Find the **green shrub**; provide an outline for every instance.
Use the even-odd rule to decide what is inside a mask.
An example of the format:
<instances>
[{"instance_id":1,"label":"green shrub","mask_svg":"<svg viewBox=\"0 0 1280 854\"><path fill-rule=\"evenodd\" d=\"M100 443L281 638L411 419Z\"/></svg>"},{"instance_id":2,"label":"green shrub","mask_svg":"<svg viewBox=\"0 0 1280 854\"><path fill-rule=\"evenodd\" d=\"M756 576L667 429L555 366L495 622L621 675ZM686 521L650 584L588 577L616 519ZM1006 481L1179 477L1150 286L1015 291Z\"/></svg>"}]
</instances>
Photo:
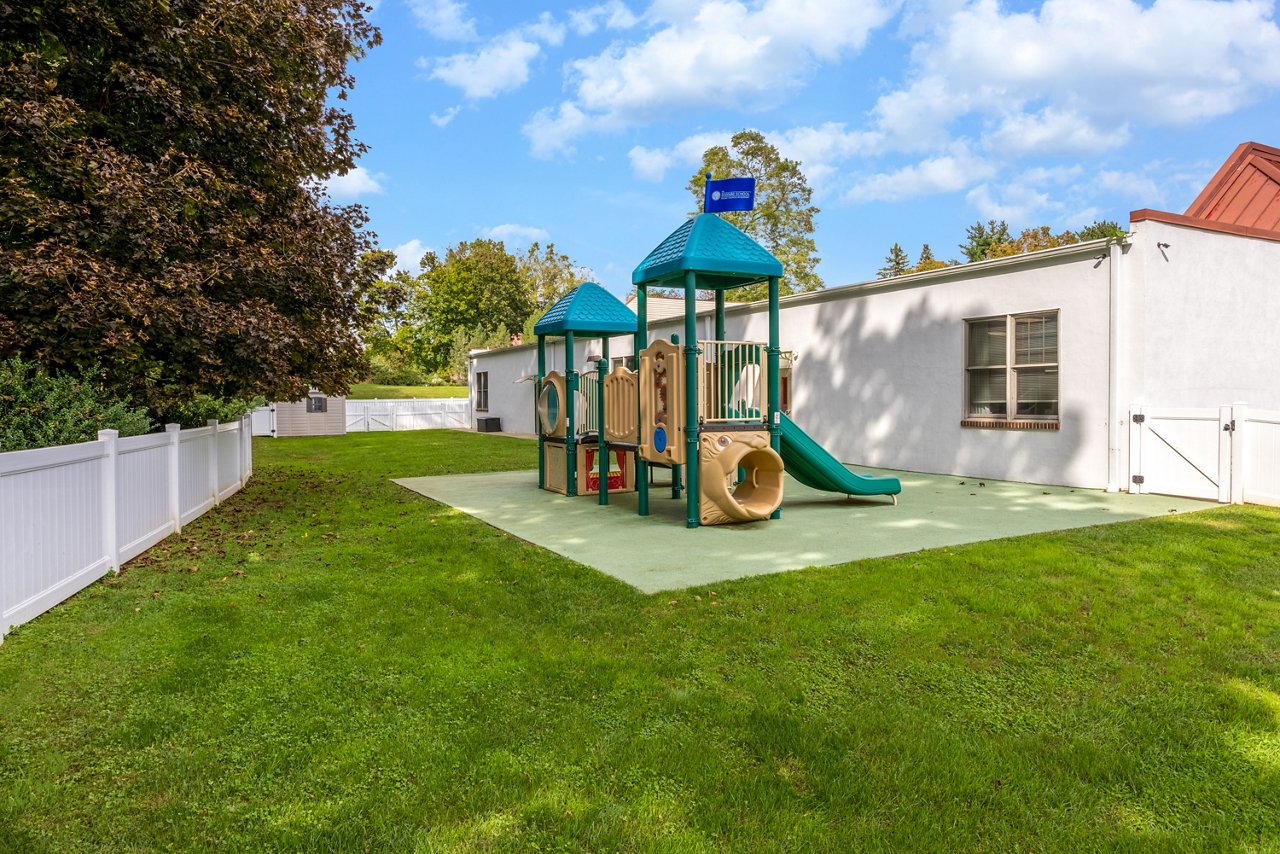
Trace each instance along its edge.
<instances>
[{"instance_id":1,"label":"green shrub","mask_svg":"<svg viewBox=\"0 0 1280 854\"><path fill-rule=\"evenodd\" d=\"M369 383L381 385L422 385L427 381L424 373L413 365L400 353L371 355L369 359L370 367L368 378Z\"/></svg>"},{"instance_id":2,"label":"green shrub","mask_svg":"<svg viewBox=\"0 0 1280 854\"><path fill-rule=\"evenodd\" d=\"M159 414L163 423L176 423L185 428L204 427L210 419L226 422L236 421L249 412L266 404L266 399L259 397L247 400L241 399L219 399L206 394L201 394L189 401L174 406Z\"/></svg>"},{"instance_id":3,"label":"green shrub","mask_svg":"<svg viewBox=\"0 0 1280 854\"><path fill-rule=\"evenodd\" d=\"M122 437L149 433L154 425L145 409L130 407L128 398L121 400L111 398L96 379L102 371L95 367L80 375L50 376L43 368L15 357L0 363L0 452L69 444L95 440L100 429L116 429Z\"/></svg>"}]
</instances>

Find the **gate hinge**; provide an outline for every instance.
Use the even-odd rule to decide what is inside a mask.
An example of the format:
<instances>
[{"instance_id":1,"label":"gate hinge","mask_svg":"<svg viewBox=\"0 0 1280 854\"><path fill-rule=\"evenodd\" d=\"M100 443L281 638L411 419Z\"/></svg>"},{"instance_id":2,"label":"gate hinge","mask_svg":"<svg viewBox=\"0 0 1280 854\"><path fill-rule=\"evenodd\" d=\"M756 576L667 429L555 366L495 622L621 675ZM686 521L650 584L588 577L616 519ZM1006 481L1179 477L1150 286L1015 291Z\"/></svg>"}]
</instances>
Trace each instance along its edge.
<instances>
[{"instance_id":1,"label":"gate hinge","mask_svg":"<svg viewBox=\"0 0 1280 854\"><path fill-rule=\"evenodd\" d=\"M1134 484L1141 485L1145 483L1145 477L1142 475L1132 475L1132 483Z\"/></svg>"},{"instance_id":2,"label":"gate hinge","mask_svg":"<svg viewBox=\"0 0 1280 854\"><path fill-rule=\"evenodd\" d=\"M1137 424L1141 424L1145 422L1145 414L1138 413L1133 415L1132 414L1131 422Z\"/></svg>"}]
</instances>

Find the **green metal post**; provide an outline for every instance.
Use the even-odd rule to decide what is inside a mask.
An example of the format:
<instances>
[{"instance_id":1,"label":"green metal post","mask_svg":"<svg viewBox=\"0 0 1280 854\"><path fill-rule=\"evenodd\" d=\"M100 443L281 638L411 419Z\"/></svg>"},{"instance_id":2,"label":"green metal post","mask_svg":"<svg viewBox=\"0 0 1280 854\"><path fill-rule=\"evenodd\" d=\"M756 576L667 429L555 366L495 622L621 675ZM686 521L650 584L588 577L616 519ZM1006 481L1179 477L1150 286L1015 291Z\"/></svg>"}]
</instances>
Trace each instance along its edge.
<instances>
[{"instance_id":1,"label":"green metal post","mask_svg":"<svg viewBox=\"0 0 1280 854\"><path fill-rule=\"evenodd\" d=\"M599 476L598 504L603 505L608 505L608 477L609 467L608 450L604 426L606 409L605 402L605 379L608 369L609 358L608 349L608 338L603 342L603 354L597 365L598 380L597 397L598 456Z\"/></svg>"},{"instance_id":2,"label":"green metal post","mask_svg":"<svg viewBox=\"0 0 1280 854\"><path fill-rule=\"evenodd\" d=\"M647 344L647 302L645 285L640 284L637 291L637 330L634 340L633 349L635 366L638 372L640 366L640 352ZM636 459L636 479L638 515L645 516L649 515L648 463L640 457L638 447L635 453ZM637 420L637 443L641 438L639 433L642 428L640 416L641 408L641 398L640 383L637 382L636 414Z\"/></svg>"},{"instance_id":3,"label":"green metal post","mask_svg":"<svg viewBox=\"0 0 1280 854\"><path fill-rule=\"evenodd\" d=\"M565 335L566 399L562 404L566 407L566 495L577 496L576 465L576 405L579 388L579 378L574 366L574 332L568 330Z\"/></svg>"},{"instance_id":4,"label":"green metal post","mask_svg":"<svg viewBox=\"0 0 1280 854\"><path fill-rule=\"evenodd\" d=\"M699 497L698 456L697 366L696 305L696 272L686 271L684 292L685 304L685 396L686 416L685 433L687 478L686 503L687 527L691 529L699 527L700 522L698 501Z\"/></svg>"},{"instance_id":5,"label":"green metal post","mask_svg":"<svg viewBox=\"0 0 1280 854\"><path fill-rule=\"evenodd\" d=\"M718 341L724 341L726 337L725 328L725 291L718 289L715 292L715 339Z\"/></svg>"},{"instance_id":6,"label":"green metal post","mask_svg":"<svg viewBox=\"0 0 1280 854\"><path fill-rule=\"evenodd\" d=\"M769 306L769 344L767 352L768 370L768 427L770 435L770 445L775 452L780 452L780 362L779 281L778 277L770 277L768 290ZM770 518L779 519L780 515L780 508L772 513Z\"/></svg>"},{"instance_id":7,"label":"green metal post","mask_svg":"<svg viewBox=\"0 0 1280 854\"><path fill-rule=\"evenodd\" d=\"M544 457L545 453L543 431L538 412L538 402L545 373L545 336L537 335L537 378L534 391L534 419L535 429L538 439L538 485L540 489L545 489L545 470Z\"/></svg>"}]
</instances>

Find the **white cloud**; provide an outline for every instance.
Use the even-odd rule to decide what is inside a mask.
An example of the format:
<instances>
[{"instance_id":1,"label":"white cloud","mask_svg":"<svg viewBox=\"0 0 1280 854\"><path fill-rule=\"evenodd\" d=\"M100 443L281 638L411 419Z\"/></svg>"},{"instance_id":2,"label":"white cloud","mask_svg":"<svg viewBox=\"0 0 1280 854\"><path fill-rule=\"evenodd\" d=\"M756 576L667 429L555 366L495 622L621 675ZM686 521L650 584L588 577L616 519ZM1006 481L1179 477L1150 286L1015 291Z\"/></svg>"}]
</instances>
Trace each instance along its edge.
<instances>
[{"instance_id":1,"label":"white cloud","mask_svg":"<svg viewBox=\"0 0 1280 854\"><path fill-rule=\"evenodd\" d=\"M946 125L963 115L976 114L998 122L985 143L1013 155L1054 151L1097 151L1125 144L1132 133L1130 122L1165 127L1231 113L1280 87L1280 30L1273 19L1273 3L1256 0L1156 0L1147 7L1131 0L1046 0L1036 12L1005 12L998 0L977 0L938 22L931 36L913 47L913 72L909 84L882 97L875 108L878 125L903 151L933 146L946 135Z\"/></svg>"},{"instance_id":2,"label":"white cloud","mask_svg":"<svg viewBox=\"0 0 1280 854\"><path fill-rule=\"evenodd\" d=\"M819 64L837 61L862 49L871 30L888 20L894 7L892 0L768 0L748 6L740 0L708 0L696 6L689 3L655 2L645 16L657 26L642 42L613 45L600 54L570 62L568 71L572 97L555 108L542 110L523 128L537 154L571 150L572 140L583 133L642 124L674 110L710 106L749 109L775 104L785 92L812 74Z\"/></svg>"},{"instance_id":3,"label":"white cloud","mask_svg":"<svg viewBox=\"0 0 1280 854\"><path fill-rule=\"evenodd\" d=\"M973 155L965 144L961 143L954 146L951 153L927 159L892 172L876 174L859 182L846 195L846 201L858 202L879 200L892 201L936 193L954 192L991 177L996 172L993 165Z\"/></svg>"},{"instance_id":4,"label":"white cloud","mask_svg":"<svg viewBox=\"0 0 1280 854\"><path fill-rule=\"evenodd\" d=\"M466 4L454 0L409 0L409 5L418 24L437 38L445 40L462 41L473 41L478 38L474 19L466 15Z\"/></svg>"},{"instance_id":5,"label":"white cloud","mask_svg":"<svg viewBox=\"0 0 1280 854\"><path fill-rule=\"evenodd\" d=\"M1155 180L1137 172L1102 171L1096 177L1102 187L1122 196L1128 206L1132 209L1151 206L1163 202L1165 194Z\"/></svg>"},{"instance_id":6,"label":"white cloud","mask_svg":"<svg viewBox=\"0 0 1280 854\"><path fill-rule=\"evenodd\" d=\"M429 249L419 239L415 238L398 245L392 250L396 257L395 269L407 271L416 274L420 269L420 260Z\"/></svg>"},{"instance_id":7,"label":"white cloud","mask_svg":"<svg viewBox=\"0 0 1280 854\"><path fill-rule=\"evenodd\" d=\"M999 200L994 196L991 187L984 183L975 187L966 194L966 199L977 211L981 218L1003 220L1008 221L1016 233L1021 225L1031 222L1042 212L1054 206L1047 193L1037 191L1027 186L1012 184L1003 185Z\"/></svg>"},{"instance_id":8,"label":"white cloud","mask_svg":"<svg viewBox=\"0 0 1280 854\"><path fill-rule=\"evenodd\" d=\"M475 53L458 54L435 61L430 77L460 88L467 97L475 99L491 97L523 86L529 78L529 65L541 50L539 44L513 33L497 38Z\"/></svg>"},{"instance_id":9,"label":"white cloud","mask_svg":"<svg viewBox=\"0 0 1280 854\"><path fill-rule=\"evenodd\" d=\"M366 195L378 195L385 191L380 181L385 181L387 176L382 173L375 173L362 166L357 166L343 175L333 175L323 182L331 198L340 201L350 201Z\"/></svg>"},{"instance_id":10,"label":"white cloud","mask_svg":"<svg viewBox=\"0 0 1280 854\"><path fill-rule=\"evenodd\" d=\"M872 153L878 149L882 138L876 133L847 130L843 123L830 122L817 127L801 126L779 131L764 131L765 135L783 157L799 162L811 188L820 195L839 172L839 164L853 157ZM730 144L732 132L719 131L694 134L667 148L633 147L628 153L634 176L640 180L658 182L664 179L668 170L673 167L692 168L701 163L705 151L712 146Z\"/></svg>"},{"instance_id":11,"label":"white cloud","mask_svg":"<svg viewBox=\"0 0 1280 854\"><path fill-rule=\"evenodd\" d=\"M1062 185L1075 180L1084 172L1083 167L1078 164L1068 166L1046 167L1033 167L1024 171L1019 178L1020 183L1033 184L1045 184Z\"/></svg>"},{"instance_id":12,"label":"white cloud","mask_svg":"<svg viewBox=\"0 0 1280 854\"><path fill-rule=\"evenodd\" d=\"M1048 107L1035 114L1019 113L1006 117L1000 127L983 138L986 147L1004 154L1016 156L1031 153L1092 153L1119 147L1129 142L1131 135L1129 123L1124 122L1110 129L1099 128L1088 119L1074 111Z\"/></svg>"},{"instance_id":13,"label":"white cloud","mask_svg":"<svg viewBox=\"0 0 1280 854\"><path fill-rule=\"evenodd\" d=\"M531 142L531 151L535 157L548 158L559 152L572 151L571 141L589 128L592 120L572 102L563 102L556 108L545 108L537 112L524 126L523 131Z\"/></svg>"},{"instance_id":14,"label":"white cloud","mask_svg":"<svg viewBox=\"0 0 1280 854\"><path fill-rule=\"evenodd\" d=\"M467 97L472 99L487 98L522 87L529 79L531 63L541 54L543 44L555 46L564 42L565 26L558 23L547 13L543 13L536 21L517 27L498 36L476 51L430 60L421 56L416 63L419 67L430 70L429 77L460 88Z\"/></svg>"},{"instance_id":15,"label":"white cloud","mask_svg":"<svg viewBox=\"0 0 1280 854\"><path fill-rule=\"evenodd\" d=\"M727 145L732 137L731 132L711 132L697 134L686 138L670 148L647 148L643 146L635 146L628 153L634 175L639 180L659 182L665 178L667 170L675 166L695 167L702 162L703 155L707 149L719 145Z\"/></svg>"},{"instance_id":16,"label":"white cloud","mask_svg":"<svg viewBox=\"0 0 1280 854\"><path fill-rule=\"evenodd\" d=\"M818 197L834 190L842 162L854 157L877 153L883 147L883 135L876 132L847 130L843 123L829 122L817 127L802 126L767 135L784 157L795 160L800 164L810 186Z\"/></svg>"},{"instance_id":17,"label":"white cloud","mask_svg":"<svg viewBox=\"0 0 1280 854\"><path fill-rule=\"evenodd\" d=\"M576 34L583 36L592 34L602 27L613 30L629 29L637 24L640 19L620 0L611 0L605 3L588 8L571 11L569 15L569 24Z\"/></svg>"},{"instance_id":18,"label":"white cloud","mask_svg":"<svg viewBox=\"0 0 1280 854\"><path fill-rule=\"evenodd\" d=\"M565 26L555 21L551 13L543 12L537 21L521 26L517 31L523 35L552 46L558 46L563 43L565 35Z\"/></svg>"},{"instance_id":19,"label":"white cloud","mask_svg":"<svg viewBox=\"0 0 1280 854\"><path fill-rule=\"evenodd\" d=\"M493 240L507 241L520 245L526 245L533 242L547 241L551 235L544 228L508 223L482 229L482 235Z\"/></svg>"},{"instance_id":20,"label":"white cloud","mask_svg":"<svg viewBox=\"0 0 1280 854\"><path fill-rule=\"evenodd\" d=\"M435 126L442 128L448 125L457 115L461 108L460 104L451 107L439 114L433 113L428 116Z\"/></svg>"}]
</instances>

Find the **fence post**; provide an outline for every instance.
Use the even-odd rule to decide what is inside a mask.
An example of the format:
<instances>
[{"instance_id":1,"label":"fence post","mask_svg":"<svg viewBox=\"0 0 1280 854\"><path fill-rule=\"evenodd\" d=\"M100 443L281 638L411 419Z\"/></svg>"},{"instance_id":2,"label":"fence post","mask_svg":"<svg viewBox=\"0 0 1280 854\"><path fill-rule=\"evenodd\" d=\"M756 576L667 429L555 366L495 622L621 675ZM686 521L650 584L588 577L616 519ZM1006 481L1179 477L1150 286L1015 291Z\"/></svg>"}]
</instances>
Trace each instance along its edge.
<instances>
[{"instance_id":1,"label":"fence post","mask_svg":"<svg viewBox=\"0 0 1280 854\"><path fill-rule=\"evenodd\" d=\"M1231 503L1232 495L1232 448L1236 444L1231 421L1232 417L1232 406L1223 405L1218 408L1218 427L1219 431L1218 456L1218 502L1225 504Z\"/></svg>"},{"instance_id":2,"label":"fence post","mask_svg":"<svg viewBox=\"0 0 1280 854\"><path fill-rule=\"evenodd\" d=\"M171 423L164 426L168 438L167 457L168 463L167 467L168 481L167 485L169 513L171 517L174 533L180 533L182 526L180 454L181 428L179 424Z\"/></svg>"},{"instance_id":3,"label":"fence post","mask_svg":"<svg viewBox=\"0 0 1280 854\"><path fill-rule=\"evenodd\" d=\"M206 425L210 433L210 440L208 457L209 465L209 476L211 484L212 499L216 506L219 502L218 451L218 419L209 419Z\"/></svg>"},{"instance_id":4,"label":"fence post","mask_svg":"<svg viewBox=\"0 0 1280 854\"><path fill-rule=\"evenodd\" d=\"M108 429L98 431L98 440L104 443L102 499L103 505L103 547L109 562L109 567L112 572L118 574L119 570L117 500L118 430Z\"/></svg>"},{"instance_id":5,"label":"fence post","mask_svg":"<svg viewBox=\"0 0 1280 854\"><path fill-rule=\"evenodd\" d=\"M252 472L251 458L252 454L252 414L247 414L241 418L241 482L242 488Z\"/></svg>"},{"instance_id":6,"label":"fence post","mask_svg":"<svg viewBox=\"0 0 1280 854\"><path fill-rule=\"evenodd\" d=\"M1230 499L1232 504L1243 504L1247 473L1245 465L1246 455L1248 407L1247 403L1238 402L1231 405L1231 417L1232 421L1230 469L1231 473L1231 486Z\"/></svg>"}]
</instances>

